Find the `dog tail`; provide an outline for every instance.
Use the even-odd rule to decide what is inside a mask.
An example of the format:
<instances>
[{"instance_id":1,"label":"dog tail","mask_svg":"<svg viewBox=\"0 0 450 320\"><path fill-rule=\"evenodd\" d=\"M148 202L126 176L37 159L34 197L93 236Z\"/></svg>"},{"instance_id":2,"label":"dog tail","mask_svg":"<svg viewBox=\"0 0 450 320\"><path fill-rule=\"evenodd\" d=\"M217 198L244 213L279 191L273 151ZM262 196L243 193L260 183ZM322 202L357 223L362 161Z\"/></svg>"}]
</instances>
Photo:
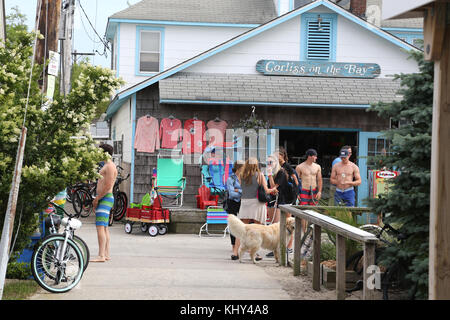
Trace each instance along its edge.
<instances>
[{"instance_id":1,"label":"dog tail","mask_svg":"<svg viewBox=\"0 0 450 320\"><path fill-rule=\"evenodd\" d=\"M234 236L239 239L243 239L245 235L246 231L245 224L236 216L232 214L228 214L228 223L230 231L230 233Z\"/></svg>"}]
</instances>

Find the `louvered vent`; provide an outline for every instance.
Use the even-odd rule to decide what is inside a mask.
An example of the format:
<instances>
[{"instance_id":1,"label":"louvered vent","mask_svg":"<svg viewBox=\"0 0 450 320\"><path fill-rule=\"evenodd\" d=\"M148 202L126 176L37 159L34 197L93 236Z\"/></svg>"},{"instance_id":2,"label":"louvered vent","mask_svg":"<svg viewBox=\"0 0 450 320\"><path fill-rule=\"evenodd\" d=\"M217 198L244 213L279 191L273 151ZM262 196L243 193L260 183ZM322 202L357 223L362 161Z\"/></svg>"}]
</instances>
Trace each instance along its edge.
<instances>
[{"instance_id":1,"label":"louvered vent","mask_svg":"<svg viewBox=\"0 0 450 320\"><path fill-rule=\"evenodd\" d=\"M331 49L332 21L323 19L320 23L317 20L313 21L309 20L307 23L307 60L329 60L331 56Z\"/></svg>"}]
</instances>

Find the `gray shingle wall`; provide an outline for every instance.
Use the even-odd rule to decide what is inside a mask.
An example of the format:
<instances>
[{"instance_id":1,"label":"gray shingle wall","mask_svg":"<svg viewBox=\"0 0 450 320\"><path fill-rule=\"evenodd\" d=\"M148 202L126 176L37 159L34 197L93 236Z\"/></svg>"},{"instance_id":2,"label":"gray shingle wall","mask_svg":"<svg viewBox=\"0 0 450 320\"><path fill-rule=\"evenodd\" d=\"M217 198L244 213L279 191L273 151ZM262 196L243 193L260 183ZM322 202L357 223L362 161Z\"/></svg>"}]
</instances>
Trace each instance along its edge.
<instances>
[{"instance_id":1,"label":"gray shingle wall","mask_svg":"<svg viewBox=\"0 0 450 320\"><path fill-rule=\"evenodd\" d=\"M136 4L111 16L110 18L125 19L161 20L168 21L197 22L228 23L239 24L260 24L276 18L276 14L273 0L173 0L144 0Z\"/></svg>"}]
</instances>

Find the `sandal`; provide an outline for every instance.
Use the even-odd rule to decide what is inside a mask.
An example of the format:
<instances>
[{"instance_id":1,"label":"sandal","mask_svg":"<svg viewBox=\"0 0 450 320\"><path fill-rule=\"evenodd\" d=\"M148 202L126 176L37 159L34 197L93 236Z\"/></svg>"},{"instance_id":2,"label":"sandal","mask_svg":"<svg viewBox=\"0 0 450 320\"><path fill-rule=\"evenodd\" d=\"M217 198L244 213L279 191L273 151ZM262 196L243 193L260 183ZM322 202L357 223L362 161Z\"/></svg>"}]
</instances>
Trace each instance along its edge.
<instances>
[{"instance_id":1,"label":"sandal","mask_svg":"<svg viewBox=\"0 0 450 320\"><path fill-rule=\"evenodd\" d=\"M257 255L256 254L255 261L261 261L263 258L261 256Z\"/></svg>"},{"instance_id":2,"label":"sandal","mask_svg":"<svg viewBox=\"0 0 450 320\"><path fill-rule=\"evenodd\" d=\"M235 255L231 255L231 260L238 260L239 258L239 256Z\"/></svg>"}]
</instances>

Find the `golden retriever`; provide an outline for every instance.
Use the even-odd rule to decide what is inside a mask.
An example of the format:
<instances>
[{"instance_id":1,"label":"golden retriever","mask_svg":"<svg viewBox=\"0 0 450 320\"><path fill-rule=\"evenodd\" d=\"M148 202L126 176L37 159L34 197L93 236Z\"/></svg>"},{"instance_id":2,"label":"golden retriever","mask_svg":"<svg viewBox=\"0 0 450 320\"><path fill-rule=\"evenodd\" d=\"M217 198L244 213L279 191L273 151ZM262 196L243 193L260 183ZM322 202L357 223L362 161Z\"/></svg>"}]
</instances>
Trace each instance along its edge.
<instances>
[{"instance_id":1,"label":"golden retriever","mask_svg":"<svg viewBox=\"0 0 450 320\"><path fill-rule=\"evenodd\" d=\"M242 262L241 258L245 252L249 252L253 263L256 263L255 256L256 258L256 252L261 248L262 248L274 251L274 256L277 263L279 262L280 252L280 227L279 222L267 226L259 224L244 224L239 218L231 214L228 217L228 223L231 234L240 240L239 260ZM291 217L286 219L286 235L287 241L293 232L294 232L295 218Z\"/></svg>"}]
</instances>

